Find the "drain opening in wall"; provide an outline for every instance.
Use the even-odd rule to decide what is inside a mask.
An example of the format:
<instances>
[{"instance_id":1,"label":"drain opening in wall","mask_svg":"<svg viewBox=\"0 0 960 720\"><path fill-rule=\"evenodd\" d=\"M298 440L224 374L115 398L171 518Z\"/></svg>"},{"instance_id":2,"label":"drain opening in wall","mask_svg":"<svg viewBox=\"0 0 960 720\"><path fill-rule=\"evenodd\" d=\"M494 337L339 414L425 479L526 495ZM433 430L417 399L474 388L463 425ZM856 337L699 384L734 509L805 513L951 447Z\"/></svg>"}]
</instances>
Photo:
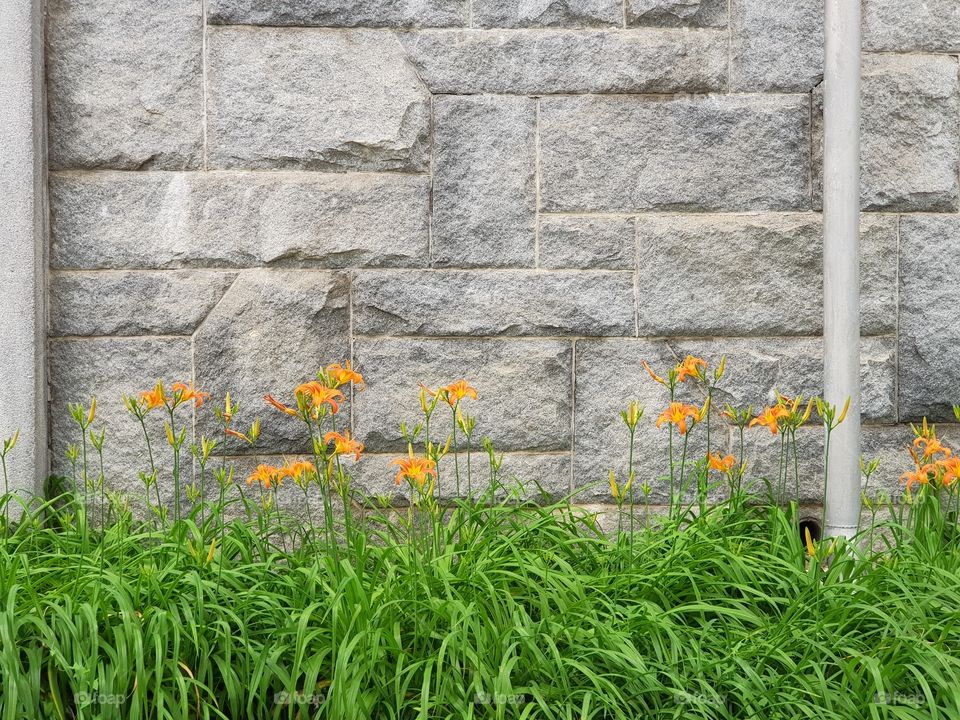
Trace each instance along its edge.
<instances>
[{"instance_id":1,"label":"drain opening in wall","mask_svg":"<svg viewBox=\"0 0 960 720\"><path fill-rule=\"evenodd\" d=\"M811 538L814 542L818 542L822 536L822 528L819 520L814 518L802 518L799 522L799 526L798 526L801 542L806 542L806 531L809 530Z\"/></svg>"}]
</instances>

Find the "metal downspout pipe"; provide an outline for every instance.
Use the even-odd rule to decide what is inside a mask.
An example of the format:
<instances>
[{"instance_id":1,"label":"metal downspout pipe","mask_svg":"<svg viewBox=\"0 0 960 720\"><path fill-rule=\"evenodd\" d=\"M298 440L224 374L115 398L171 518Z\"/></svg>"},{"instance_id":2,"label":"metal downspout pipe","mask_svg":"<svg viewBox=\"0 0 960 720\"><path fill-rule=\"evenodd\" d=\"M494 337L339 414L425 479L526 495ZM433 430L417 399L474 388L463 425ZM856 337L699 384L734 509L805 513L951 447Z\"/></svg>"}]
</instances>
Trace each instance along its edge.
<instances>
[{"instance_id":1,"label":"metal downspout pipe","mask_svg":"<svg viewBox=\"0 0 960 720\"><path fill-rule=\"evenodd\" d=\"M850 407L844 422L832 433L826 475L824 537L853 536L857 530L861 508L860 457L860 369L859 354L860 332L859 218L860 204L860 157L861 11L860 0L825 0L824 135L823 169L824 285L824 398L840 411L849 397Z\"/></svg>"}]
</instances>

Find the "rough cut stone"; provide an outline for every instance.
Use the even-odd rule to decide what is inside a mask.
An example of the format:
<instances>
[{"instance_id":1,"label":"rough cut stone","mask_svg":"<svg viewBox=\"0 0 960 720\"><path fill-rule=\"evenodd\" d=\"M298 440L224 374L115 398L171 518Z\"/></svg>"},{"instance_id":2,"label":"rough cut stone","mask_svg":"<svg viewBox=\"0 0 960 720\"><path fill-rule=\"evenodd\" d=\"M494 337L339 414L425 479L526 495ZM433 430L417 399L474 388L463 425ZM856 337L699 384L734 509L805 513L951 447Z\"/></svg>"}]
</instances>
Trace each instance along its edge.
<instances>
[{"instance_id":1,"label":"rough cut stone","mask_svg":"<svg viewBox=\"0 0 960 720\"><path fill-rule=\"evenodd\" d=\"M570 453L502 453L503 462L498 475L498 487L493 497L498 501L510 498L533 501L556 500L568 495L570 484ZM398 454L367 454L358 462L349 465L352 483L358 501L364 500L366 505L376 507L384 505L405 506L410 504L410 487L405 481L399 487L395 481L397 467L391 464ZM485 452L473 449L468 483L466 449L461 449L459 460L460 494L457 496L456 469L452 452L440 461L439 497L448 501L456 497L468 497L468 488L476 500L490 489L490 466Z\"/></svg>"},{"instance_id":2,"label":"rough cut stone","mask_svg":"<svg viewBox=\"0 0 960 720\"><path fill-rule=\"evenodd\" d=\"M653 427L658 415L669 403L668 391L650 378L640 363L646 359L656 371L665 371L689 353L706 358L713 369L727 355L727 375L714 399L714 413L711 423L711 447L729 453L732 447L727 425L717 412L728 402L740 407L752 403L756 409L775 400L774 389L788 394L820 392L818 379L822 372L822 342L818 339L791 339L767 338L760 340L704 340L675 343L637 339L583 340L576 341L576 362L574 483L577 488L595 482L595 488L586 492L586 500L610 500L606 474L612 467L621 481L627 478L629 435L618 413L634 398L647 409L637 431L634 461L638 482L649 482L652 488L651 503L669 499L669 483L662 478L669 473L667 430ZM890 338L865 338L862 347L863 416L868 420L893 420L894 407L895 352ZM705 425L690 434L688 458L701 457L706 450ZM688 384L679 389L678 400L702 405L706 397L698 387ZM678 464L682 446L676 445Z\"/></svg>"},{"instance_id":3,"label":"rough cut stone","mask_svg":"<svg viewBox=\"0 0 960 720\"><path fill-rule=\"evenodd\" d=\"M861 445L862 455L866 461L880 459L880 465L868 483L861 477L861 489L872 499L883 492L898 502L902 499L904 487L900 480L903 473L913 468L907 449L912 444L913 434L908 426L878 427L865 426L862 430ZM797 462L799 473L799 495L802 503L821 503L824 498L824 431L819 424L813 423L797 433ZM745 456L748 460L747 482L753 485L754 491L762 494L766 489L760 478L768 478L775 487L779 471L778 466L781 455L781 435L773 435L767 430L754 429L745 433ZM789 468L785 490L787 499L793 499L797 494L792 448L789 457ZM738 442L735 438L735 453L739 455ZM885 518L886 511L881 510L880 518Z\"/></svg>"},{"instance_id":4,"label":"rough cut stone","mask_svg":"<svg viewBox=\"0 0 960 720\"><path fill-rule=\"evenodd\" d=\"M960 158L960 102L958 98L957 61L954 57L929 55L885 55L864 55L862 69L863 78L861 132L861 203L863 209L905 212L952 212L960 208L960 193L958 189L958 162ZM822 203L822 87L814 95L814 202L819 207Z\"/></svg>"},{"instance_id":5,"label":"rough cut stone","mask_svg":"<svg viewBox=\"0 0 960 720\"><path fill-rule=\"evenodd\" d=\"M621 97L583 97L543 98L540 109L541 183L541 210L562 212L650 210L780 210L809 208L809 101L803 95L678 97L670 100Z\"/></svg>"},{"instance_id":6,"label":"rough cut stone","mask_svg":"<svg viewBox=\"0 0 960 720\"><path fill-rule=\"evenodd\" d=\"M627 0L626 9L626 17L628 26L667 26L723 27L727 25L727 0Z\"/></svg>"},{"instance_id":7,"label":"rough cut stone","mask_svg":"<svg viewBox=\"0 0 960 720\"><path fill-rule=\"evenodd\" d=\"M863 4L863 41L865 49L885 51L919 51L960 53L960 5L954 0L865 0Z\"/></svg>"},{"instance_id":8,"label":"rough cut stone","mask_svg":"<svg viewBox=\"0 0 960 720\"><path fill-rule=\"evenodd\" d=\"M666 426L659 430L654 427L657 416L669 401L667 391L651 379L641 366L641 360L646 360L656 369L664 369L677 361L664 342L631 339L606 341L580 340L576 341L574 457L574 489L583 489L577 497L579 502L611 501L607 472L613 468L620 484L628 478L629 434L619 414L632 399L638 401L647 409L637 428L634 458L636 496L641 499L640 484L647 483L652 487L651 502L662 502L669 499L668 431ZM704 438L698 429L689 435L697 455L705 452ZM679 470L682 441L675 436L676 463ZM702 398L692 395L682 398L688 402L703 402ZM727 439L725 435L714 440L726 445Z\"/></svg>"},{"instance_id":9,"label":"rough cut stone","mask_svg":"<svg viewBox=\"0 0 960 720\"><path fill-rule=\"evenodd\" d=\"M738 407L753 405L755 409L776 402L776 391L791 397L800 394L808 397L822 393L823 354L821 338L783 338L723 339L670 342L679 359L691 354L705 358L715 368L723 356L727 356L727 372L716 397L717 409L728 403ZM861 415L866 422L894 422L896 418L896 352L894 339L890 337L861 338L860 356L861 376Z\"/></svg>"},{"instance_id":10,"label":"rough cut stone","mask_svg":"<svg viewBox=\"0 0 960 720\"><path fill-rule=\"evenodd\" d=\"M540 217L539 232L539 265L544 268L595 269L625 270L634 268L636 264L636 238L633 218L577 216L547 216Z\"/></svg>"},{"instance_id":11,"label":"rough cut stone","mask_svg":"<svg viewBox=\"0 0 960 720\"><path fill-rule=\"evenodd\" d=\"M236 278L236 273L208 271L173 271L151 272L103 271L99 272L54 272L50 288L50 335L86 336L127 335L190 335L213 308Z\"/></svg>"},{"instance_id":12,"label":"rough cut stone","mask_svg":"<svg viewBox=\"0 0 960 720\"><path fill-rule=\"evenodd\" d=\"M728 215L643 215L638 220L639 261L638 292L639 328L640 335L667 336L811 335L823 332L822 280L823 261L821 216L810 213L798 214ZM864 216L861 223L861 333L869 335L894 333L896 317L897 228L894 216Z\"/></svg>"},{"instance_id":13,"label":"rough cut stone","mask_svg":"<svg viewBox=\"0 0 960 720\"><path fill-rule=\"evenodd\" d=\"M430 97L405 57L401 44L390 34L367 30L326 31L305 29L228 27L208 31L208 161L212 168L296 168L318 170L426 170L428 163Z\"/></svg>"},{"instance_id":14,"label":"rough cut stone","mask_svg":"<svg viewBox=\"0 0 960 720\"><path fill-rule=\"evenodd\" d=\"M731 90L735 92L807 92L821 81L823 73L823 2L819 0L793 0L789 2L772 2L768 0L731 0L731 57L730 62Z\"/></svg>"},{"instance_id":15,"label":"rough cut stone","mask_svg":"<svg viewBox=\"0 0 960 720\"><path fill-rule=\"evenodd\" d=\"M901 421L916 421L925 415L933 420L953 420L952 404L960 404L960 366L957 362L957 348L960 343L960 325L957 321L957 309L960 304L960 286L957 282L956 269L960 263L960 219L956 216L930 216L902 216L900 226L899 405Z\"/></svg>"},{"instance_id":16,"label":"rough cut stone","mask_svg":"<svg viewBox=\"0 0 960 720\"><path fill-rule=\"evenodd\" d=\"M572 28L599 26L623 26L623 9L622 0L473 0L472 7L473 25L481 27L504 28L547 27L552 26Z\"/></svg>"},{"instance_id":17,"label":"rough cut stone","mask_svg":"<svg viewBox=\"0 0 960 720\"><path fill-rule=\"evenodd\" d=\"M403 451L407 448L398 425L404 421L411 430L422 417L419 401L419 382L432 389L465 378L478 392L478 400L465 399L461 410L478 418L474 441L475 448L483 436L489 436L500 451L553 451L570 449L572 342L558 340L440 339L357 339L354 348L355 360L367 383L366 391L355 393L354 419L357 435L362 438L371 452ZM447 405L438 406L431 428L432 439L444 438L452 432L452 413Z\"/></svg>"},{"instance_id":18,"label":"rough cut stone","mask_svg":"<svg viewBox=\"0 0 960 720\"><path fill-rule=\"evenodd\" d=\"M435 264L454 266L534 266L535 249L536 196L535 177L536 155L535 140L536 101L528 98L498 96L446 97L434 100L435 141L431 256Z\"/></svg>"},{"instance_id":19,"label":"rough cut stone","mask_svg":"<svg viewBox=\"0 0 960 720\"><path fill-rule=\"evenodd\" d=\"M436 271L420 274L414 282L406 272L359 272L355 278L353 294L354 332L363 335L591 335L634 335L635 329L633 277L627 272L599 272L579 273L504 270L500 271Z\"/></svg>"},{"instance_id":20,"label":"rough cut stone","mask_svg":"<svg viewBox=\"0 0 960 720\"><path fill-rule=\"evenodd\" d=\"M406 0L211 0L208 4L208 20L215 24L237 24L283 26L368 27L453 27L466 25L468 21L469 0L421 0L417 3Z\"/></svg>"},{"instance_id":21,"label":"rough cut stone","mask_svg":"<svg viewBox=\"0 0 960 720\"><path fill-rule=\"evenodd\" d=\"M203 94L202 61L203 32L200 3L193 0L157 0L147 6L132 0L117 0L105 3L94 0L49 0L47 7L46 41L49 163L54 168L184 169L200 167L203 153Z\"/></svg>"},{"instance_id":22,"label":"rough cut stone","mask_svg":"<svg viewBox=\"0 0 960 720\"><path fill-rule=\"evenodd\" d=\"M349 279L345 274L319 271L252 270L242 273L196 332L194 353L197 383L220 398L229 390L249 414L264 417L262 438L256 449L261 452L301 452L309 448L302 423L267 406L262 399L265 393L273 393L281 402L294 403L294 386L313 378L320 366L349 359ZM217 431L211 415L199 421L200 430L212 436ZM233 442L228 447L240 447Z\"/></svg>"},{"instance_id":23,"label":"rough cut stone","mask_svg":"<svg viewBox=\"0 0 960 720\"><path fill-rule=\"evenodd\" d=\"M92 397L97 397L97 412L93 429L97 432L107 427L104 460L108 487L133 493L143 492L137 473L150 470L145 442L140 425L123 406L122 395L134 396L153 387L159 379L167 383L191 380L191 341L187 338L99 338L92 339L51 340L49 344L49 375L51 398L51 414L52 464L54 472L71 477L71 469L65 455L68 443L80 445L79 430L68 413L68 403L81 402L88 406ZM171 451L164 438L164 418L159 411L148 414L146 421L160 475L162 497L169 497L171 484ZM88 443L89 475L93 479L100 472L94 454ZM177 412L178 421L189 427L192 423L191 410L184 408ZM189 479L191 463L187 460L183 476Z\"/></svg>"},{"instance_id":24,"label":"rough cut stone","mask_svg":"<svg viewBox=\"0 0 960 720\"><path fill-rule=\"evenodd\" d=\"M342 266L425 266L428 262L429 181L426 176L395 174L240 173L236 172L179 173L127 173L53 174L50 179L51 236L51 266L55 268L172 268L192 266L253 267L264 264Z\"/></svg>"},{"instance_id":25,"label":"rough cut stone","mask_svg":"<svg viewBox=\"0 0 960 720\"><path fill-rule=\"evenodd\" d=\"M641 30L448 30L426 31L402 35L403 41L424 82L435 93L471 94L476 93L506 93L527 94L620 92L624 93L705 92L723 90L726 84L727 46L725 33L715 31Z\"/></svg>"}]
</instances>

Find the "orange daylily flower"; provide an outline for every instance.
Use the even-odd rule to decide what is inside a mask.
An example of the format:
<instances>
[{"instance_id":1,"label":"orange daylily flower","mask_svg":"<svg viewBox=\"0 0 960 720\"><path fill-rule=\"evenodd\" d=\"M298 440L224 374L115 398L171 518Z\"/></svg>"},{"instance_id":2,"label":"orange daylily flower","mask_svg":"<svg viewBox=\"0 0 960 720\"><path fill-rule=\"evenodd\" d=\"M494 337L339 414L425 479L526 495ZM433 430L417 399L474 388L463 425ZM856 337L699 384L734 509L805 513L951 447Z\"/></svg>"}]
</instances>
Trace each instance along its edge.
<instances>
[{"instance_id":1,"label":"orange daylily flower","mask_svg":"<svg viewBox=\"0 0 960 720\"><path fill-rule=\"evenodd\" d=\"M718 453L711 453L709 456L708 465L710 470L727 473L732 469L736 461L735 457L732 455L728 455L723 457Z\"/></svg>"},{"instance_id":2,"label":"orange daylily flower","mask_svg":"<svg viewBox=\"0 0 960 720\"><path fill-rule=\"evenodd\" d=\"M361 389L365 386L364 380L361 374L353 370L351 363L348 359L343 365L337 363L329 365L326 369L326 375L333 384L333 388L344 384L353 383Z\"/></svg>"},{"instance_id":3,"label":"orange daylily flower","mask_svg":"<svg viewBox=\"0 0 960 720\"><path fill-rule=\"evenodd\" d=\"M352 438L349 430L345 430L343 434L331 431L324 435L324 442L328 444L334 442L334 454L339 455L344 455L355 454L355 460L359 460L364 449L364 444Z\"/></svg>"},{"instance_id":4,"label":"orange daylily flower","mask_svg":"<svg viewBox=\"0 0 960 720\"><path fill-rule=\"evenodd\" d=\"M452 406L455 406L459 401L466 397L476 400L478 396L476 389L470 386L464 379L450 384L439 391L444 393L445 400Z\"/></svg>"},{"instance_id":5,"label":"orange daylily flower","mask_svg":"<svg viewBox=\"0 0 960 720\"><path fill-rule=\"evenodd\" d=\"M683 362L677 366L677 381L684 382L690 377L697 379L703 379L707 365L706 361L688 354Z\"/></svg>"},{"instance_id":6,"label":"orange daylily flower","mask_svg":"<svg viewBox=\"0 0 960 720\"><path fill-rule=\"evenodd\" d=\"M316 471L314 464L309 461L304 460L286 464L279 470L281 477L288 477L299 484L309 473L312 473Z\"/></svg>"},{"instance_id":7,"label":"orange daylily flower","mask_svg":"<svg viewBox=\"0 0 960 720\"><path fill-rule=\"evenodd\" d=\"M264 395L264 400L269 404L275 408L288 415L295 417L299 415L296 409L289 407L278 401L270 394Z\"/></svg>"},{"instance_id":8,"label":"orange daylily flower","mask_svg":"<svg viewBox=\"0 0 960 720\"><path fill-rule=\"evenodd\" d=\"M309 381L298 386L295 390L295 394L305 396L309 399L313 409L314 415L318 414L324 404L328 405L332 413L336 414L339 410L338 400L342 402L345 398L342 392L336 389L328 387L317 381Z\"/></svg>"},{"instance_id":9,"label":"orange daylily flower","mask_svg":"<svg viewBox=\"0 0 960 720\"><path fill-rule=\"evenodd\" d=\"M140 399L146 406L147 411L166 405L166 397L162 383L158 382L156 386L151 390L142 392L138 395Z\"/></svg>"},{"instance_id":10,"label":"orange daylily flower","mask_svg":"<svg viewBox=\"0 0 960 720\"><path fill-rule=\"evenodd\" d=\"M936 463L923 464L913 448L907 448L914 462L915 466L915 471L904 473L901 477L901 481L905 481L908 492L914 484L918 484L925 485L929 484L931 475L936 476L938 468Z\"/></svg>"},{"instance_id":11,"label":"orange daylily flower","mask_svg":"<svg viewBox=\"0 0 960 720\"><path fill-rule=\"evenodd\" d=\"M392 461L391 464L398 465L399 469L396 476L396 484L400 485L403 479L416 484L421 488L425 483L428 476L436 477L436 463L431 459L424 457L414 456L411 451L410 456L405 458L398 458Z\"/></svg>"},{"instance_id":12,"label":"orange daylily flower","mask_svg":"<svg viewBox=\"0 0 960 720\"><path fill-rule=\"evenodd\" d=\"M259 482L264 489L269 490L275 485L282 485L284 474L284 470L265 464L259 464L247 479L247 486L251 485L255 482Z\"/></svg>"},{"instance_id":13,"label":"orange daylily flower","mask_svg":"<svg viewBox=\"0 0 960 720\"><path fill-rule=\"evenodd\" d=\"M701 410L695 406L679 402L673 402L669 406L658 418L655 424L658 429L665 423L676 425L681 435L685 435L688 430L688 418L692 418L696 423L700 418Z\"/></svg>"},{"instance_id":14,"label":"orange daylily flower","mask_svg":"<svg viewBox=\"0 0 960 720\"><path fill-rule=\"evenodd\" d=\"M907 490L910 490L914 484L928 485L930 481L930 475L936 473L936 466L932 464L928 464L923 466L917 466L915 471L905 473L901 476L901 480L906 482Z\"/></svg>"},{"instance_id":15,"label":"orange daylily flower","mask_svg":"<svg viewBox=\"0 0 960 720\"><path fill-rule=\"evenodd\" d=\"M192 383L188 385L180 382L175 382L172 386L172 390L176 398L177 404L193 401L198 408L202 405L204 401L210 398L209 393L199 391L194 388Z\"/></svg>"},{"instance_id":16,"label":"orange daylily flower","mask_svg":"<svg viewBox=\"0 0 960 720\"><path fill-rule=\"evenodd\" d=\"M926 437L921 436L914 439L914 447L919 450L923 445L923 458L928 459L937 454L943 454L946 459L952 455L952 451L941 443L935 436Z\"/></svg>"},{"instance_id":17,"label":"orange daylily flower","mask_svg":"<svg viewBox=\"0 0 960 720\"><path fill-rule=\"evenodd\" d=\"M764 426L769 428L772 434L777 434L779 430L779 420L787 417L791 414L785 407L779 405L766 408L748 424L750 428L757 426Z\"/></svg>"},{"instance_id":18,"label":"orange daylily flower","mask_svg":"<svg viewBox=\"0 0 960 720\"><path fill-rule=\"evenodd\" d=\"M942 482L945 487L950 487L960 479L960 457L952 456L941 462L943 470Z\"/></svg>"}]
</instances>

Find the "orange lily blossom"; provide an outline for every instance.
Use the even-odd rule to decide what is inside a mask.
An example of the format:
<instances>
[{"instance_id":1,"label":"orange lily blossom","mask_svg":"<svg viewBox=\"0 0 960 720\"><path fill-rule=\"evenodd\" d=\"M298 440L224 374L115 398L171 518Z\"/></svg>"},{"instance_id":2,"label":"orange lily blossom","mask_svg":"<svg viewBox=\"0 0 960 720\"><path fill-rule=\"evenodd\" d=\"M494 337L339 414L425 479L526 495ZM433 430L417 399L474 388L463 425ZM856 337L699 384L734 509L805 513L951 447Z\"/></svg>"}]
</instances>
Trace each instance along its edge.
<instances>
[{"instance_id":1,"label":"orange lily blossom","mask_svg":"<svg viewBox=\"0 0 960 720\"><path fill-rule=\"evenodd\" d=\"M960 479L960 457L952 456L942 461L943 473L942 481L944 486L949 487Z\"/></svg>"},{"instance_id":2,"label":"orange lily blossom","mask_svg":"<svg viewBox=\"0 0 960 720\"><path fill-rule=\"evenodd\" d=\"M688 354L683 362L677 366L677 381L684 382L691 377L695 379L702 379L704 375L707 365L706 361Z\"/></svg>"},{"instance_id":3,"label":"orange lily blossom","mask_svg":"<svg viewBox=\"0 0 960 720\"><path fill-rule=\"evenodd\" d=\"M352 438L349 430L345 430L343 434L331 431L324 435L324 442L328 444L334 442L334 454L339 455L345 455L354 454L355 460L359 460L364 449L364 444Z\"/></svg>"},{"instance_id":4,"label":"orange lily blossom","mask_svg":"<svg viewBox=\"0 0 960 720\"><path fill-rule=\"evenodd\" d=\"M178 400L178 404L187 402L194 401L196 407L202 406L203 402L211 397L209 393L199 391L194 388L192 383L188 385L184 383L176 382L172 384L172 390Z\"/></svg>"},{"instance_id":5,"label":"orange lily blossom","mask_svg":"<svg viewBox=\"0 0 960 720\"><path fill-rule=\"evenodd\" d=\"M901 480L906 482L906 487L909 491L914 484L928 485L930 481L930 474L935 474L936 470L936 466L932 464L921 466L917 466L916 471L904 473Z\"/></svg>"},{"instance_id":6,"label":"orange lily blossom","mask_svg":"<svg viewBox=\"0 0 960 720\"><path fill-rule=\"evenodd\" d=\"M336 414L339 410L338 401L344 401L344 396L342 392L336 389L328 387L317 381L310 381L300 385L295 389L295 394L306 396L310 401L315 414L319 411L324 404L328 405L332 413Z\"/></svg>"},{"instance_id":7,"label":"orange lily blossom","mask_svg":"<svg viewBox=\"0 0 960 720\"><path fill-rule=\"evenodd\" d=\"M436 477L436 463L431 459L424 457L415 456L411 453L407 458L398 458L392 461L391 464L398 465L399 469L396 476L396 484L400 485L403 479L416 484L421 488L425 483L428 476Z\"/></svg>"},{"instance_id":8,"label":"orange lily blossom","mask_svg":"<svg viewBox=\"0 0 960 720\"><path fill-rule=\"evenodd\" d=\"M269 490L275 485L282 485L284 474L282 469L272 466L260 463L247 479L247 486L251 485L255 482L260 483L263 488Z\"/></svg>"},{"instance_id":9,"label":"orange lily blossom","mask_svg":"<svg viewBox=\"0 0 960 720\"><path fill-rule=\"evenodd\" d=\"M772 434L776 435L779 431L779 420L788 417L790 413L787 409L782 406L779 405L765 408L757 417L750 421L749 426L751 428L758 426L764 426L769 428Z\"/></svg>"},{"instance_id":10,"label":"orange lily blossom","mask_svg":"<svg viewBox=\"0 0 960 720\"><path fill-rule=\"evenodd\" d=\"M734 465L736 461L733 455L728 455L723 457L718 453L710 453L708 464L710 470L712 470L725 473L730 471Z\"/></svg>"},{"instance_id":11,"label":"orange lily blossom","mask_svg":"<svg viewBox=\"0 0 960 720\"><path fill-rule=\"evenodd\" d=\"M144 402L148 411L165 405L166 401L166 397L162 383L158 382L156 386L152 390L141 392L139 395L140 400Z\"/></svg>"},{"instance_id":12,"label":"orange lily blossom","mask_svg":"<svg viewBox=\"0 0 960 720\"><path fill-rule=\"evenodd\" d=\"M306 475L315 472L315 467L313 462L303 460L285 464L280 470L281 477L288 477L297 482L301 482Z\"/></svg>"},{"instance_id":13,"label":"orange lily blossom","mask_svg":"<svg viewBox=\"0 0 960 720\"><path fill-rule=\"evenodd\" d=\"M442 389L446 400L451 406L455 406L459 401L466 397L476 400L478 396L476 389L471 386L464 380L461 380L448 385Z\"/></svg>"},{"instance_id":14,"label":"orange lily blossom","mask_svg":"<svg viewBox=\"0 0 960 720\"><path fill-rule=\"evenodd\" d=\"M338 363L330 365L326 368L326 375L335 387L349 383L353 383L362 389L365 385L363 377L360 373L353 370L351 363L348 359L342 366Z\"/></svg>"},{"instance_id":15,"label":"orange lily blossom","mask_svg":"<svg viewBox=\"0 0 960 720\"><path fill-rule=\"evenodd\" d=\"M676 425L681 435L685 435L688 430L688 418L692 418L696 422L700 416L700 409L695 406L679 402L673 402L669 406L658 418L655 424L658 429L665 423Z\"/></svg>"},{"instance_id":16,"label":"orange lily blossom","mask_svg":"<svg viewBox=\"0 0 960 720\"><path fill-rule=\"evenodd\" d=\"M923 456L926 460L937 454L943 454L945 458L952 456L952 451L941 443L936 437L927 437L921 436L914 439L914 447L919 450L923 444Z\"/></svg>"}]
</instances>

